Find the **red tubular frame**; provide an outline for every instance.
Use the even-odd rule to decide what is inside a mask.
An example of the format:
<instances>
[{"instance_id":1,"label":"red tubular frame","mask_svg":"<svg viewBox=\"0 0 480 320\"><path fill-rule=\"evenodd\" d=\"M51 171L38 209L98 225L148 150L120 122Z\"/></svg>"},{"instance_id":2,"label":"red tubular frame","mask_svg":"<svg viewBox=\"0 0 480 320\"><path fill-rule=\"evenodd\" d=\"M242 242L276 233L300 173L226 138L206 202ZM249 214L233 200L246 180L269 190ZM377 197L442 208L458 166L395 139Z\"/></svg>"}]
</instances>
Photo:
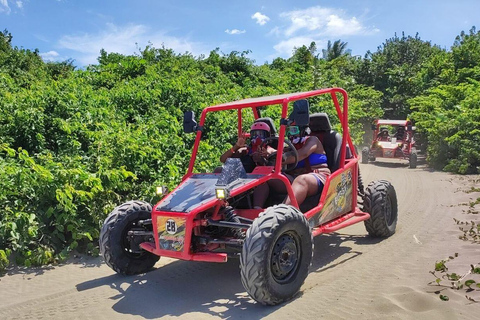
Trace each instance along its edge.
<instances>
[{"instance_id":1,"label":"red tubular frame","mask_svg":"<svg viewBox=\"0 0 480 320\"><path fill-rule=\"evenodd\" d=\"M286 119L288 115L288 104L294 101L324 94L330 94L342 126L342 142L340 156L340 168L327 179L318 205L305 213L307 220L322 212L329 187L332 179L348 170L352 170L352 201L350 211L324 224L314 227L312 231L314 236L324 233L334 232L339 229L367 219L371 216L361 211L357 206L357 196L358 158L349 133L348 122L348 99L346 91L340 88L324 89L269 97L248 99L208 107L203 110L200 117L199 127L203 128L207 113L217 111L222 111L236 109L238 117L238 134L242 134L242 108L252 108L255 120L259 118L258 107L278 104L282 105L281 119ZM200 213L208 209L223 204L223 200L213 199L187 213L157 211L157 207L163 202L161 201L153 208L152 219L155 241L155 245L143 242L140 246L144 249L157 255L187 260L218 262L226 262L227 254L210 252L192 254L190 250L193 228L203 224L195 219ZM181 217L186 219L184 247L183 251L160 250L157 221L158 216ZM284 182L289 196L292 201L292 205L298 208L298 204L293 194L293 190L289 180L281 172L283 148L277 155L275 167L258 167L251 173L262 175L262 177L240 186L231 190L230 195L235 196L272 179L278 179ZM202 132L197 130L193 149L187 172L181 180L184 181L192 176ZM278 146L284 145L286 129L286 125L281 123L279 131ZM252 218L260 210L240 210L239 214ZM346 148L347 144L354 157L346 160ZM341 94L343 98L343 106L340 105L337 94Z\"/></svg>"}]
</instances>

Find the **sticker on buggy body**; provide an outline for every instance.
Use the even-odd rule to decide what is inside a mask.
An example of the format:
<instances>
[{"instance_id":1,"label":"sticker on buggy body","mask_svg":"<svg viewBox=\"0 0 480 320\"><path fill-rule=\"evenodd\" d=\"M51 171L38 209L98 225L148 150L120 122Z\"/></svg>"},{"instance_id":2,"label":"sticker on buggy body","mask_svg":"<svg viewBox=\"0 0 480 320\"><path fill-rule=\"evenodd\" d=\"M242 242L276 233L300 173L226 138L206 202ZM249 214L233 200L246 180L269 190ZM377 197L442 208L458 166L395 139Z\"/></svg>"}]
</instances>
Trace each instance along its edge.
<instances>
[{"instance_id":1,"label":"sticker on buggy body","mask_svg":"<svg viewBox=\"0 0 480 320\"><path fill-rule=\"evenodd\" d=\"M177 217L170 217L159 216L157 219L157 225L159 240L160 249L166 250L177 251L182 251L184 247L185 237L185 226L186 222L185 218Z\"/></svg>"},{"instance_id":2,"label":"sticker on buggy body","mask_svg":"<svg viewBox=\"0 0 480 320\"><path fill-rule=\"evenodd\" d=\"M324 207L322 211L316 217L316 224L318 225L330 220L350 211L351 210L352 196L352 169L348 169L348 170L333 178L330 183Z\"/></svg>"}]
</instances>

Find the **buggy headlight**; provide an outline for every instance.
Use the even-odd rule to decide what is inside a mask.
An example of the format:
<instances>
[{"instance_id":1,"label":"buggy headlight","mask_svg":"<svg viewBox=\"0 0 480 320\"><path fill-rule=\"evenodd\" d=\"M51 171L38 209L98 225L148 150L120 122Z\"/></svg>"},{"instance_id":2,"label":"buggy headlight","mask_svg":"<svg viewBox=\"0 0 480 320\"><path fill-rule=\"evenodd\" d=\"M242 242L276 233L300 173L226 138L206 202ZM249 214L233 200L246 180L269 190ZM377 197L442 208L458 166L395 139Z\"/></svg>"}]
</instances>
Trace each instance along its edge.
<instances>
[{"instance_id":1,"label":"buggy headlight","mask_svg":"<svg viewBox=\"0 0 480 320\"><path fill-rule=\"evenodd\" d=\"M221 199L222 200L226 198L227 198L228 193L226 189L222 188L217 188L215 189L216 197L217 199Z\"/></svg>"},{"instance_id":2,"label":"buggy headlight","mask_svg":"<svg viewBox=\"0 0 480 320\"><path fill-rule=\"evenodd\" d=\"M166 195L164 194L168 193L168 190L166 186L157 186L156 189L156 194L159 196Z\"/></svg>"}]
</instances>

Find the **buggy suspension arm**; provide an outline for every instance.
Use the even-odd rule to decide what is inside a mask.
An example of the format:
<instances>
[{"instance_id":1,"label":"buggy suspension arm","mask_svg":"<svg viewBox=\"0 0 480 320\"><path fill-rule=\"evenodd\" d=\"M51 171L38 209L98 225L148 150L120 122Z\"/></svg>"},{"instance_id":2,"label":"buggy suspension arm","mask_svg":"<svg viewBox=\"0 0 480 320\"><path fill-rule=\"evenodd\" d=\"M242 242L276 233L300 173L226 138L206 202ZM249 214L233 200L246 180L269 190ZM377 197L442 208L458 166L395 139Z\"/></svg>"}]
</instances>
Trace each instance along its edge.
<instances>
[{"instance_id":1,"label":"buggy suspension arm","mask_svg":"<svg viewBox=\"0 0 480 320\"><path fill-rule=\"evenodd\" d=\"M218 221L210 219L207 220L207 225L212 226L224 227L231 228L247 229L250 228L251 224L240 223L223 221Z\"/></svg>"}]
</instances>

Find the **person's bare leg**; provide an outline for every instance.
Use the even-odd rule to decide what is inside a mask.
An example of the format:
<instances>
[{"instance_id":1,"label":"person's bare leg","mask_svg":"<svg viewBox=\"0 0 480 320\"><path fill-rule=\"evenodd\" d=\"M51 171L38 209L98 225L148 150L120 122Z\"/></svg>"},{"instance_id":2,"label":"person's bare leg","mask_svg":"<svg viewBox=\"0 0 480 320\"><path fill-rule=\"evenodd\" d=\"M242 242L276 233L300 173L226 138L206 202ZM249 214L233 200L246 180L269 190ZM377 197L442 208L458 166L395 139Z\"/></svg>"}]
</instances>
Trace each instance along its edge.
<instances>
[{"instance_id":1,"label":"person's bare leg","mask_svg":"<svg viewBox=\"0 0 480 320\"><path fill-rule=\"evenodd\" d=\"M254 208L263 208L268 197L270 193L270 189L271 189L275 192L280 193L285 193L287 192L285 184L280 180L271 180L259 186L254 190L253 199L253 204Z\"/></svg>"},{"instance_id":2,"label":"person's bare leg","mask_svg":"<svg viewBox=\"0 0 480 320\"><path fill-rule=\"evenodd\" d=\"M293 192L299 206L303 203L307 196L315 195L318 191L318 182L315 176L311 174L303 174L294 179L292 186ZM285 203L291 206L291 201L288 196Z\"/></svg>"},{"instance_id":3,"label":"person's bare leg","mask_svg":"<svg viewBox=\"0 0 480 320\"><path fill-rule=\"evenodd\" d=\"M263 208L264 205L269 195L269 187L268 183L264 183L260 185L254 190L253 197L253 204L254 208L258 209L259 208Z\"/></svg>"}]
</instances>

